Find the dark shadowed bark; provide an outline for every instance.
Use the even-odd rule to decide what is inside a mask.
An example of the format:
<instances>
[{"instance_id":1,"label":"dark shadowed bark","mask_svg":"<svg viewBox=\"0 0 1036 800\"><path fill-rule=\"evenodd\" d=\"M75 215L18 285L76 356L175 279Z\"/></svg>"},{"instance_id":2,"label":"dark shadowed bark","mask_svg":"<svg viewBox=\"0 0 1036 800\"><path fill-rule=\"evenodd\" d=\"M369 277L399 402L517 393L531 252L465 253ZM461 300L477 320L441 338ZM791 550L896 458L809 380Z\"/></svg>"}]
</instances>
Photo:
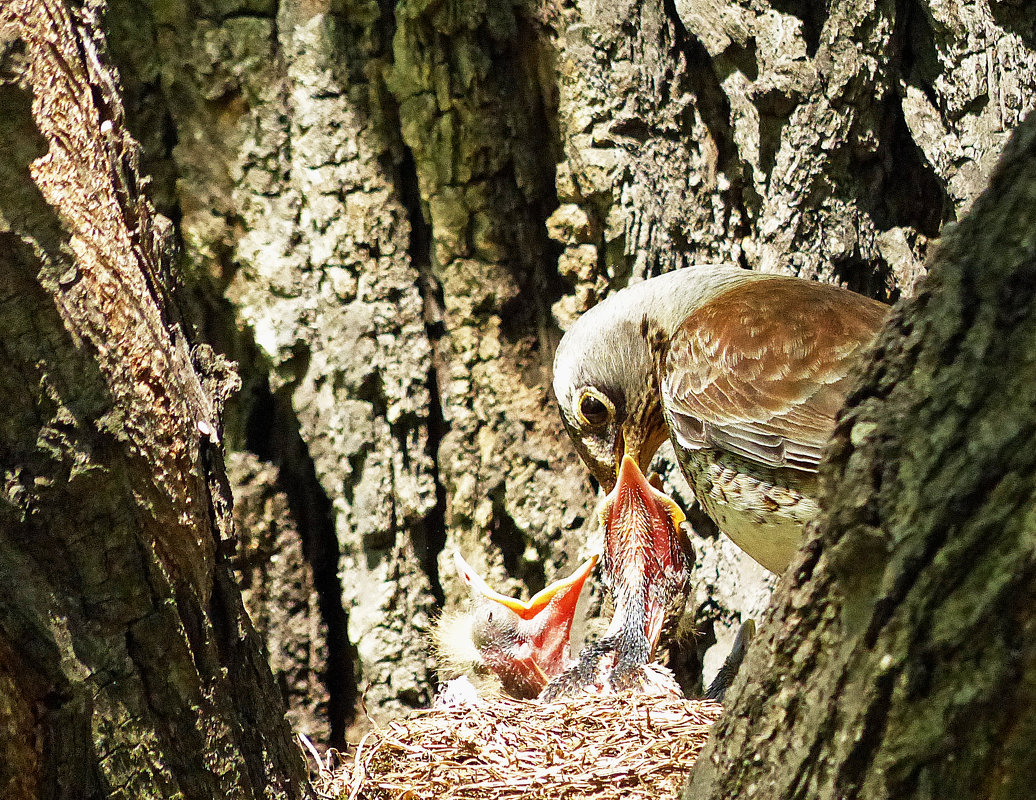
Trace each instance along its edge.
<instances>
[{"instance_id":1,"label":"dark shadowed bark","mask_svg":"<svg viewBox=\"0 0 1036 800\"><path fill-rule=\"evenodd\" d=\"M285 707L224 555L232 540L231 499L220 443L222 406L238 382L233 369L207 346L191 348L169 287L169 226L141 195L140 150L127 133L121 103L92 7L52 0L0 4L0 364L0 470L0 794L6 798L185 797L294 798L305 793L304 764L284 717Z\"/></svg>"},{"instance_id":2,"label":"dark shadowed bark","mask_svg":"<svg viewBox=\"0 0 1036 800\"><path fill-rule=\"evenodd\" d=\"M1015 800L1031 797L1036 775L1031 749L1036 734L1036 282L1036 118L1020 127L987 191L964 220L947 233L915 298L901 304L878 339L840 421L823 475L825 509L814 536L785 576L729 699L730 703L695 771L687 796L694 798L993 798Z\"/></svg>"}]
</instances>

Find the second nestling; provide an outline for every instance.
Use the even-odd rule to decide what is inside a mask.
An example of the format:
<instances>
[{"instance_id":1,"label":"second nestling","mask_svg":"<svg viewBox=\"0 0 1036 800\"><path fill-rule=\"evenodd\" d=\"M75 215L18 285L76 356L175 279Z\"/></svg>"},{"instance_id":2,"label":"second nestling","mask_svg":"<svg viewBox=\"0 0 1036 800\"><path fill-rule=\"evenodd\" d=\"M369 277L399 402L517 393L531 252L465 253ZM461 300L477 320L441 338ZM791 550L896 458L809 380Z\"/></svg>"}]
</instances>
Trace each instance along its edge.
<instances>
[{"instance_id":1,"label":"second nestling","mask_svg":"<svg viewBox=\"0 0 1036 800\"><path fill-rule=\"evenodd\" d=\"M458 552L454 558L458 575L469 590L468 609L444 614L434 631L434 647L443 677L461 680L445 690L463 700L466 692L487 695L500 693L523 700L537 697L548 683L573 663L570 651L571 631L581 590L599 560L596 555L587 560L569 577L553 582L527 601L511 598L492 589Z\"/></svg>"}]
</instances>

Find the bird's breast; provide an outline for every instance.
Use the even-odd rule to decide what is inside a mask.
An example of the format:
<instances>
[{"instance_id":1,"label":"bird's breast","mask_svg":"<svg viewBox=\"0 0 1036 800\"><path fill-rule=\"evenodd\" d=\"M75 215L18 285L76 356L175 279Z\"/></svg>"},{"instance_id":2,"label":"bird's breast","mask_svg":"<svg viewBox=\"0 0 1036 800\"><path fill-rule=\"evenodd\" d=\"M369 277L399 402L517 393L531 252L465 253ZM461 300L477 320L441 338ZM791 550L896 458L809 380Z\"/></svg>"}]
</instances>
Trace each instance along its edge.
<instances>
[{"instance_id":1,"label":"bird's breast","mask_svg":"<svg viewBox=\"0 0 1036 800\"><path fill-rule=\"evenodd\" d=\"M815 475L795 470L766 468L730 454L708 449L683 451L679 453L682 466L697 500L721 530L754 559L770 571L780 574L785 570L801 542L804 525L818 514Z\"/></svg>"}]
</instances>

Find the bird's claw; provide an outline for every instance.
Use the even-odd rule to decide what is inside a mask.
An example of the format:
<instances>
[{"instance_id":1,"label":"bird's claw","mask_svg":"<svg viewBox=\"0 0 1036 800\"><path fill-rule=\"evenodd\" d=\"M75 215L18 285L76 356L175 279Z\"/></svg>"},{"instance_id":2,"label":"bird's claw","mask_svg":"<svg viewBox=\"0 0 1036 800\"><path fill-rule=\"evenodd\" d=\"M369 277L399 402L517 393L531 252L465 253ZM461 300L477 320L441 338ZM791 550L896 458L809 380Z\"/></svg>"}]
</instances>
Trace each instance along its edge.
<instances>
[{"instance_id":1,"label":"bird's claw","mask_svg":"<svg viewBox=\"0 0 1036 800\"><path fill-rule=\"evenodd\" d=\"M705 699L722 702L726 691L733 682L740 668L747 650L755 634L755 620L749 619L742 624L736 637L730 653L705 693Z\"/></svg>"},{"instance_id":2,"label":"bird's claw","mask_svg":"<svg viewBox=\"0 0 1036 800\"><path fill-rule=\"evenodd\" d=\"M585 648L576 663L549 682L540 694L539 699L547 702L551 702L562 697L571 696L587 690L593 684L599 663L603 656L610 651L611 647L602 640Z\"/></svg>"}]
</instances>

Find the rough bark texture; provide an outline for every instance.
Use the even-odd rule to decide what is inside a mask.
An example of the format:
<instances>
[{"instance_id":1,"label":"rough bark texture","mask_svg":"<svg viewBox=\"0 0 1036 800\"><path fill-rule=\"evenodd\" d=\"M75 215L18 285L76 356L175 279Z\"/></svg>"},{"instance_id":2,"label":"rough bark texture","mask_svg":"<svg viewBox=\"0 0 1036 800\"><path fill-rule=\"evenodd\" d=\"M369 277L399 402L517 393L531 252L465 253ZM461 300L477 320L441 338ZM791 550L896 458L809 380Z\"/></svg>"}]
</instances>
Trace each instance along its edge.
<instances>
[{"instance_id":1,"label":"rough bark texture","mask_svg":"<svg viewBox=\"0 0 1036 800\"><path fill-rule=\"evenodd\" d=\"M0 4L0 364L0 468L3 472L0 518L0 795L6 797L291 798L304 795L304 764L284 717L285 708L222 552L234 529L220 442L222 405L238 381L231 367L207 346L191 348L170 293L168 225L140 195L139 147L130 139L93 7L48 0Z\"/></svg>"},{"instance_id":2,"label":"rough bark texture","mask_svg":"<svg viewBox=\"0 0 1036 800\"><path fill-rule=\"evenodd\" d=\"M431 362L418 269L409 255L411 227L406 206L412 192L400 178L398 136L378 95L385 92L378 65L387 47L376 7L356 7L348 17L321 3L116 3L110 3L107 19L116 36L140 136L151 148L156 174L166 176L163 196L179 219L186 255L186 283L199 296L197 322L243 366L245 389L232 442L277 465L278 488L284 491L313 573L326 628L326 646L309 651L324 662L311 664L329 683L330 730L339 742L353 711L357 682L370 687L367 705L377 711L427 703L431 684L422 638L434 606L435 558L442 534L435 487L434 441L429 427ZM315 626L306 625L281 642L287 650L306 651ZM272 568L291 581L289 562ZM304 572L294 574L301 589Z\"/></svg>"},{"instance_id":3,"label":"rough bark texture","mask_svg":"<svg viewBox=\"0 0 1036 800\"><path fill-rule=\"evenodd\" d=\"M341 741L358 691L375 717L428 703L434 682L425 636L443 595L436 562L448 538L506 590L540 587L580 556L593 495L583 469L559 435L548 393L552 341L549 305L554 256L542 222L553 203L553 119L539 93L550 88L547 39L506 4L459 22L429 17L419 8L308 3L207 5L115 3L107 16L136 122L157 179L156 194L179 222L185 246L185 283L197 293L197 322L218 345L242 364L245 392L230 440L274 464L309 560L327 626L327 663L310 665L326 674L331 739ZM515 85L530 95L519 109L510 108ZM285 647L302 653L311 626Z\"/></svg>"},{"instance_id":4,"label":"rough bark texture","mask_svg":"<svg viewBox=\"0 0 1036 800\"><path fill-rule=\"evenodd\" d=\"M256 471L281 492L311 571L327 639L323 648L306 645L313 624L279 649L315 659L281 673L291 691L307 692L303 671L323 674L330 739L341 742L360 694L375 718L428 702L435 676L423 636L436 609L459 592L441 556L457 547L503 591L535 590L579 559L597 533L591 485L559 426L548 386L553 345L576 314L627 281L676 267L716 260L834 280L881 298L893 298L916 282L931 238L970 206L1011 129L1031 103L1036 70L1031 4L950 0L814 3L795 0L594 2L254 0L110 0L105 20L158 206L174 220L183 244L183 295L201 335L240 363L244 387L226 438L275 468ZM761 613L771 583L698 515L696 604L702 649L718 638L720 656L739 617ZM302 588L309 573L291 571L286 561L273 567ZM688 501L683 481L661 460L670 487ZM255 617L273 618L257 599Z\"/></svg>"},{"instance_id":5,"label":"rough bark texture","mask_svg":"<svg viewBox=\"0 0 1036 800\"><path fill-rule=\"evenodd\" d=\"M731 696L731 711L721 720L692 778L689 797L822 798L1029 798L1036 776L1031 750L1036 729L1036 302L1036 120L1022 125L991 185L965 220L944 238L916 297L900 306L878 340L839 425L823 476L826 508L814 537L788 572Z\"/></svg>"}]
</instances>

